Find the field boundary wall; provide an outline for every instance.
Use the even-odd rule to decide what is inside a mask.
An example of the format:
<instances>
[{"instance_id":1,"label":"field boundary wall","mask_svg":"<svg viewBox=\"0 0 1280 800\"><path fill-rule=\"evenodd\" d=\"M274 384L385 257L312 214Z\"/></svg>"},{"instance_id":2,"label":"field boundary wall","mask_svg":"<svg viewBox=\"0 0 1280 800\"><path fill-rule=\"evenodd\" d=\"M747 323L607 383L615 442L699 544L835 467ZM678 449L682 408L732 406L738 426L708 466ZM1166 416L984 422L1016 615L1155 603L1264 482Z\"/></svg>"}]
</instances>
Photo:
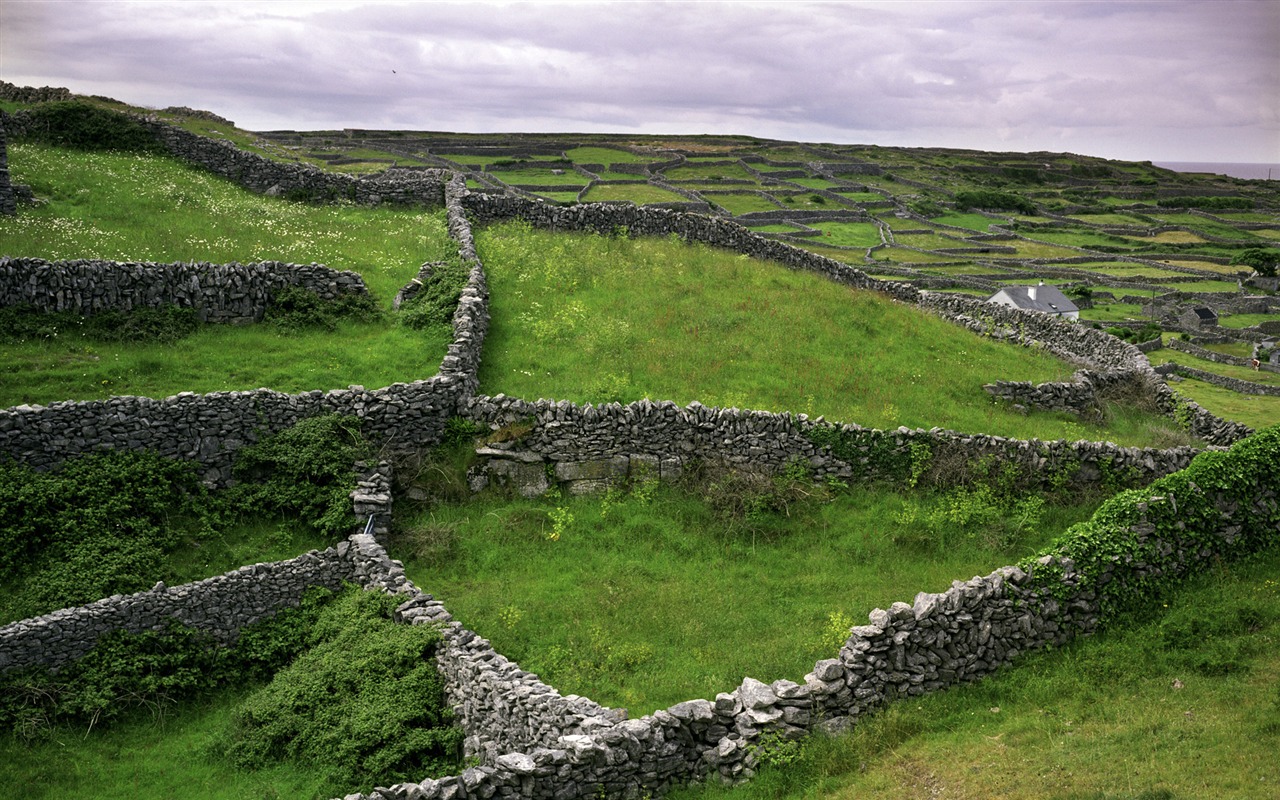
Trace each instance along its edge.
<instances>
[{"instance_id":1,"label":"field boundary wall","mask_svg":"<svg viewBox=\"0 0 1280 800\"><path fill-rule=\"evenodd\" d=\"M157 263L92 260L47 261L43 259L0 257L0 306L30 305L40 313L69 311L85 317L106 310L128 311L171 305L194 309L200 322L221 323L246 323L260 321L277 291L293 287L307 289L326 301L345 296L368 296L363 278L356 272L334 270L315 263L307 265L273 262L215 264L200 262Z\"/></svg>"}]
</instances>

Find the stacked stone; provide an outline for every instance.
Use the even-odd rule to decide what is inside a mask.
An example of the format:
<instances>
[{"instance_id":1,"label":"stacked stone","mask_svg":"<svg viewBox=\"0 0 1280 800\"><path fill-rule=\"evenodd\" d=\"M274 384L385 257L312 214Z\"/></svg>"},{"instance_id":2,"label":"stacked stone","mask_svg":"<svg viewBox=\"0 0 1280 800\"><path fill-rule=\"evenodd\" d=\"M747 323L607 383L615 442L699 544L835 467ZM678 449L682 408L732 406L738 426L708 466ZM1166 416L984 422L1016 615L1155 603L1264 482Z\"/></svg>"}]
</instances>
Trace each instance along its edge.
<instances>
[{"instance_id":1,"label":"stacked stone","mask_svg":"<svg viewBox=\"0 0 1280 800\"><path fill-rule=\"evenodd\" d=\"M69 311L86 316L109 310L125 311L169 305L195 309L201 322L222 323L247 323L261 320L274 295L284 288L297 287L312 291L328 301L344 296L367 296L368 292L362 277L356 272L334 270L319 264L300 265L272 261L244 264L118 262L97 260L78 260L49 262L42 259L0 257L0 306L29 305L41 312Z\"/></svg>"},{"instance_id":2,"label":"stacked stone","mask_svg":"<svg viewBox=\"0 0 1280 800\"><path fill-rule=\"evenodd\" d=\"M1143 484L1187 466L1198 450L1191 447L1163 449L1122 447L1108 442L1029 441L933 429L883 431L784 413L709 408L695 402L683 408L670 401L578 406L564 401L526 401L502 396L473 398L464 409L467 418L496 430L512 425L532 425L517 441L490 444L477 453L488 460L488 479L534 497L551 488L548 471L572 491L589 491L627 477L677 478L691 461L700 461L706 467L778 473L794 462L804 464L817 479L873 481L890 477L884 470L885 453L909 459L913 445L927 444L936 464L971 464L987 457L1020 468L1021 472L1048 481L1056 475L1070 475L1074 484L1087 485L1102 479L1105 468L1113 474L1131 474ZM837 429L853 456L843 459L813 442L812 432ZM953 476L939 475L939 480L964 480L963 468ZM477 480L472 488L484 488L484 482Z\"/></svg>"},{"instance_id":3,"label":"stacked stone","mask_svg":"<svg viewBox=\"0 0 1280 800\"><path fill-rule=\"evenodd\" d=\"M1166 344L1169 348L1185 352L1200 358L1218 363L1222 363L1245 367L1252 367L1253 359L1230 355L1205 349L1192 342L1184 341L1180 339L1172 339ZM1261 370L1271 372L1280 372L1280 367L1266 362L1259 365ZM1228 337L1202 337L1222 340L1216 343L1235 341Z\"/></svg>"},{"instance_id":4,"label":"stacked stone","mask_svg":"<svg viewBox=\"0 0 1280 800\"><path fill-rule=\"evenodd\" d=\"M7 158L7 143L4 122L5 115L0 111L0 215L13 216L17 214L16 198L10 177Z\"/></svg>"},{"instance_id":5,"label":"stacked stone","mask_svg":"<svg viewBox=\"0 0 1280 800\"><path fill-rule=\"evenodd\" d=\"M1280 386L1266 385L1229 377L1179 364L1166 365L1169 372L1221 386L1242 394L1272 396L1280 396Z\"/></svg>"},{"instance_id":6,"label":"stacked stone","mask_svg":"<svg viewBox=\"0 0 1280 800\"><path fill-rule=\"evenodd\" d=\"M389 534L392 517L392 465L385 460L371 466L364 462L356 462L355 467L358 475L356 487L351 494L353 504L354 528L365 529L375 537L384 537ZM368 524L372 516L372 527Z\"/></svg>"},{"instance_id":7,"label":"stacked stone","mask_svg":"<svg viewBox=\"0 0 1280 800\"><path fill-rule=\"evenodd\" d=\"M232 644L244 627L288 607L296 606L305 590L316 585L336 589L354 576L345 541L336 547L308 553L287 561L249 565L210 579L171 588L159 582L153 589L128 596L115 595L85 606L60 610L44 616L20 621L0 627L0 672L34 666L56 669L87 654L104 634L121 629L136 633L163 629L170 619L210 634L222 644Z\"/></svg>"},{"instance_id":8,"label":"stacked stone","mask_svg":"<svg viewBox=\"0 0 1280 800\"><path fill-rule=\"evenodd\" d=\"M469 227L460 210L454 210L450 228L459 243L460 253L473 264L453 320L454 338L434 378L407 383L396 383L372 392L357 386L345 390L313 391L292 395L262 389L244 392L182 393L169 398L114 397L104 401L61 402L43 406L22 405L0 411L0 452L38 469L48 469L75 455L110 449L153 449L165 457L197 461L205 467L204 481L217 486L231 481L231 462L236 450L309 417L333 413L362 418L362 432L372 440L386 443L397 452L426 448L438 443L446 422L478 387L478 369L488 322L488 296L483 269L475 258ZM32 271L19 268L38 259L4 259L0 261L0 296L7 305L25 292L50 304L83 304L85 296L120 301L119 289L104 289L102 294L93 294L92 270L69 270L78 278L58 282L53 289L32 292ZM253 275L305 275L311 286L325 292L366 291L360 276L316 267L300 267L265 261ZM246 294L244 276L229 278L239 294ZM189 265L171 265L178 275ZM150 298L161 294L155 290L142 296Z\"/></svg>"},{"instance_id":9,"label":"stacked stone","mask_svg":"<svg viewBox=\"0 0 1280 800\"><path fill-rule=\"evenodd\" d=\"M389 170L370 178L327 172L311 165L283 163L240 149L230 142L211 139L156 120L139 120L155 134L158 142L175 157L202 167L257 193L292 194L323 200L344 200L373 205L384 202L439 207L443 201L443 188L451 173L446 170Z\"/></svg>"}]
</instances>

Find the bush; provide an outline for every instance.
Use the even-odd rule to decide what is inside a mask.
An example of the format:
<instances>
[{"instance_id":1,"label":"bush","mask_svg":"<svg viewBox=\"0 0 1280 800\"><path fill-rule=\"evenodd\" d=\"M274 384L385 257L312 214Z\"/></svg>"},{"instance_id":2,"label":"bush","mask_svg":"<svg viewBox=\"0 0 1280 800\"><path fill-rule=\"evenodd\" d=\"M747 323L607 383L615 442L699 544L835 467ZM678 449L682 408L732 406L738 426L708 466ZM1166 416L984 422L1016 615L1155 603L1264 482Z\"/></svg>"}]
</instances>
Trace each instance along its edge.
<instances>
[{"instance_id":1,"label":"bush","mask_svg":"<svg viewBox=\"0 0 1280 800\"><path fill-rule=\"evenodd\" d=\"M238 451L232 474L242 482L229 490L231 501L246 512L297 516L322 533L338 538L348 535L353 527L350 493L355 487L354 462L371 455L359 432L359 419L327 415L302 420L294 426Z\"/></svg>"},{"instance_id":2,"label":"bush","mask_svg":"<svg viewBox=\"0 0 1280 800\"><path fill-rule=\"evenodd\" d=\"M72 459L53 472L37 472L22 465L0 464L0 577L11 588L0 601L0 618L21 618L63 607L91 602L109 594L140 592L165 576L165 557L185 539L209 536L220 515L216 503L199 481L193 464L165 459L151 452L109 452Z\"/></svg>"},{"instance_id":3,"label":"bush","mask_svg":"<svg viewBox=\"0 0 1280 800\"><path fill-rule=\"evenodd\" d=\"M245 628L234 647L219 647L210 636L172 621L163 629L132 633L121 630L103 636L86 656L54 673L39 668L6 673L0 680L0 727L28 740L50 735L55 727L69 725L97 727L143 710L160 717L173 705L223 687L264 678L288 662L307 645L307 635L333 592L317 588L306 593L298 607L285 610Z\"/></svg>"},{"instance_id":4,"label":"bush","mask_svg":"<svg viewBox=\"0 0 1280 800\"><path fill-rule=\"evenodd\" d=\"M1230 265L1239 265L1251 267L1261 275L1271 277L1277 275L1277 268L1280 264L1280 250L1266 248L1250 248L1240 252L1230 260Z\"/></svg>"},{"instance_id":5,"label":"bush","mask_svg":"<svg viewBox=\"0 0 1280 800\"><path fill-rule=\"evenodd\" d=\"M82 316L73 312L41 312L28 305L0 307L0 341L15 342L61 338L77 336L99 342L154 341L169 343L179 340L195 332L200 327L194 310L173 305L124 311L108 310L88 316Z\"/></svg>"},{"instance_id":6,"label":"bush","mask_svg":"<svg viewBox=\"0 0 1280 800\"><path fill-rule=\"evenodd\" d=\"M1250 209L1254 206L1252 199L1241 197L1215 196L1179 196L1160 199L1156 202L1158 206L1168 208L1189 208L1213 210Z\"/></svg>"},{"instance_id":7,"label":"bush","mask_svg":"<svg viewBox=\"0 0 1280 800\"><path fill-rule=\"evenodd\" d=\"M402 323L415 330L437 325L451 325L460 294L467 282L470 270L457 260L437 263L425 280L419 292L400 307Z\"/></svg>"},{"instance_id":8,"label":"bush","mask_svg":"<svg viewBox=\"0 0 1280 800\"><path fill-rule=\"evenodd\" d=\"M1156 610L1164 595L1193 569L1203 566L1208 558L1229 560L1280 544L1280 510L1273 501L1259 501L1260 493L1272 491L1275 475L1280 474L1280 424L1260 431L1234 445L1229 451L1202 451L1186 469L1157 480L1148 487L1119 493L1106 502L1089 521L1072 527L1052 547L1038 555L1071 558L1080 576L1080 590L1096 592L1104 623L1117 618L1120 614ZM1049 594L1062 593L1061 564L1040 564L1034 556L1019 564L1033 575L1035 586Z\"/></svg>"},{"instance_id":9,"label":"bush","mask_svg":"<svg viewBox=\"0 0 1280 800\"><path fill-rule=\"evenodd\" d=\"M398 625L390 619L399 598L378 593L357 592L342 597L326 611L311 630L311 648L240 705L218 749L239 768L256 769L287 760L324 771L328 794L341 795L358 786L384 785L452 772L459 766L463 733L451 724L451 713L444 702L443 687L433 656L441 640L438 632L429 626Z\"/></svg>"},{"instance_id":10,"label":"bush","mask_svg":"<svg viewBox=\"0 0 1280 800\"><path fill-rule=\"evenodd\" d=\"M161 148L154 135L134 117L78 100L72 100L38 105L24 112L26 124L21 127L21 139L62 147L93 151L108 150L144 153L160 153Z\"/></svg>"},{"instance_id":11,"label":"bush","mask_svg":"<svg viewBox=\"0 0 1280 800\"><path fill-rule=\"evenodd\" d=\"M1029 200L1017 194L988 190L959 191L955 197L956 206L958 210L980 209L994 211L1012 211L1030 215L1036 214L1036 208Z\"/></svg>"},{"instance_id":12,"label":"bush","mask_svg":"<svg viewBox=\"0 0 1280 800\"><path fill-rule=\"evenodd\" d=\"M377 318L381 313L375 300L367 294L345 294L333 299L323 299L313 291L299 287L288 287L274 294L264 313L263 321L287 332L294 332L317 328L329 331L334 331L341 320Z\"/></svg>"}]
</instances>

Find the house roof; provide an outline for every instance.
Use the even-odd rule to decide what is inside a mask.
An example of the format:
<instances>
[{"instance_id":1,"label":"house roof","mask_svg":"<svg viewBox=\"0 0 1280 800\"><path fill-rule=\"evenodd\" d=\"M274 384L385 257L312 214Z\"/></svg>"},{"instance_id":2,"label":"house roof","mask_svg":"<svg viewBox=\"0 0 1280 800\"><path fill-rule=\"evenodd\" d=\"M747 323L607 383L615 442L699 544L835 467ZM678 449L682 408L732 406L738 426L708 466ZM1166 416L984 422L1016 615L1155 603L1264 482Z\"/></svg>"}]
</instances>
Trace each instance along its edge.
<instances>
[{"instance_id":1,"label":"house roof","mask_svg":"<svg viewBox=\"0 0 1280 800\"><path fill-rule=\"evenodd\" d=\"M1206 307L1197 307L1199 308L1192 309L1199 319L1204 320L1213 320L1218 318L1217 313L1211 309Z\"/></svg>"},{"instance_id":2,"label":"house roof","mask_svg":"<svg viewBox=\"0 0 1280 800\"><path fill-rule=\"evenodd\" d=\"M1078 307L1055 286L1042 283L1038 285L1017 285L1003 287L987 300L998 302L1002 299L1019 308L1054 314L1064 314L1079 311Z\"/></svg>"}]
</instances>

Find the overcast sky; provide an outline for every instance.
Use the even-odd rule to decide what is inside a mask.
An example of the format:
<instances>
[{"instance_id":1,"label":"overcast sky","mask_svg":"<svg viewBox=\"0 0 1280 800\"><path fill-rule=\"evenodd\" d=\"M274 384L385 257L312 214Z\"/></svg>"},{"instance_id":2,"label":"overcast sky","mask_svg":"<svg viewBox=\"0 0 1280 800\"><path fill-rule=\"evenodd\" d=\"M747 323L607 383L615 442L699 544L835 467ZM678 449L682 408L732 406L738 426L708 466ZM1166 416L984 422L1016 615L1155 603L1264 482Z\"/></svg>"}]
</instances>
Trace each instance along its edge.
<instances>
[{"instance_id":1,"label":"overcast sky","mask_svg":"<svg viewBox=\"0 0 1280 800\"><path fill-rule=\"evenodd\" d=\"M183 105L211 110L249 129L393 128L444 131L720 133L820 142L1063 151L1130 160L1280 163L1280 0L937 2L534 2L512 3L169 1L0 0L0 79L21 85L58 86L156 108Z\"/></svg>"}]
</instances>

